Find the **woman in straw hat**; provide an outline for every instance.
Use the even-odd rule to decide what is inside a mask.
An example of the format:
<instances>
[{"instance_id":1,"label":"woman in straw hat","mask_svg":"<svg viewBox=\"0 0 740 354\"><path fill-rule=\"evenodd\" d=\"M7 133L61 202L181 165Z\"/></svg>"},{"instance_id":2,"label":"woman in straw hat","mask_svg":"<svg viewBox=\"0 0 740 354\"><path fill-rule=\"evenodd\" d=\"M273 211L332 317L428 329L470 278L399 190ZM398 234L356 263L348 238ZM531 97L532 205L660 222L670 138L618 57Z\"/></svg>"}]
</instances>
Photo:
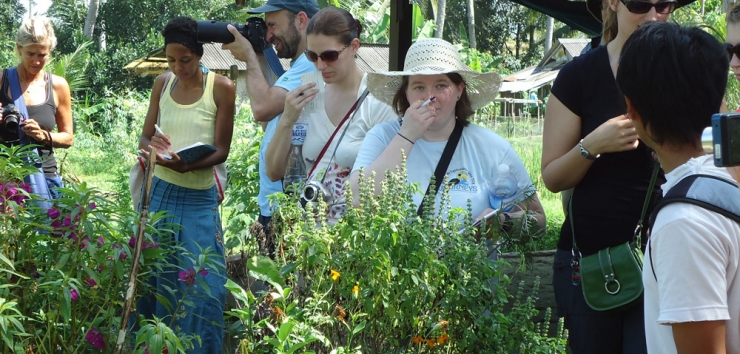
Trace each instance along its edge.
<instances>
[{"instance_id":1,"label":"woman in straw hat","mask_svg":"<svg viewBox=\"0 0 740 354\"><path fill-rule=\"evenodd\" d=\"M553 285L556 299L558 316L565 317L565 324L569 331L569 344L574 353L647 353L642 300L636 301L632 307L624 311L604 313L592 309L586 304L579 281L574 281L578 268L571 266L578 263L573 251L573 236L581 255L588 256L606 248L622 244L631 240L642 210L651 177L654 161L645 145L640 143L633 124L627 115L624 97L619 90L615 80L620 52L624 43L640 24L652 21L667 21L674 9L692 1L664 1L608 0L602 16L602 0L588 0L589 10L599 19L604 18L605 26L604 44L578 57L561 69L553 86L546 113L543 137L542 176L547 188L554 193L574 188L572 198L572 213L568 213L562 227L554 261ZM648 214L661 196L659 187L654 189ZM661 173L655 185L661 185L665 180ZM607 24L616 17L616 28Z\"/></svg>"},{"instance_id":2,"label":"woman in straw hat","mask_svg":"<svg viewBox=\"0 0 740 354\"><path fill-rule=\"evenodd\" d=\"M350 182L355 196L359 191L360 168L364 168L364 177L375 175L375 191L380 194L380 184L387 170L393 171L402 163L403 155L407 155L406 168L409 182L418 182L422 191L426 191L448 141L454 141L454 131L461 131L457 145L445 171L452 207L466 208L470 201L473 217L479 218L491 211L488 188L500 164L508 164L520 193L534 190L531 180L521 160L507 141L491 131L468 122L475 111L493 100L497 95L501 80L497 73L478 73L464 65L456 49L449 43L440 39L422 39L410 46L405 59L405 71L368 74L368 88L376 98L391 105L402 119L377 125L366 136L354 166ZM535 192L532 197L523 199L510 211L499 214L501 224L506 229L516 219L524 216L526 210L535 211L537 227L545 228L545 214ZM416 193L412 201L418 206L422 201L423 193ZM441 196L439 192L435 205L438 209Z\"/></svg>"}]
</instances>

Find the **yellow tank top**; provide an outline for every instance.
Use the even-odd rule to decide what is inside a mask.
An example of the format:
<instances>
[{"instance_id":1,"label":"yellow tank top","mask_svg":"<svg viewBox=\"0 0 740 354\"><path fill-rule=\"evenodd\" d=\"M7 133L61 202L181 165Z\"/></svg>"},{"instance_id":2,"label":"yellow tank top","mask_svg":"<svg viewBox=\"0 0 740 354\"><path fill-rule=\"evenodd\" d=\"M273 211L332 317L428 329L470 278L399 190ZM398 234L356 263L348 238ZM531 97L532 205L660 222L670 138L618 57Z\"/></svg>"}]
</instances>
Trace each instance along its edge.
<instances>
[{"instance_id":1,"label":"yellow tank top","mask_svg":"<svg viewBox=\"0 0 740 354\"><path fill-rule=\"evenodd\" d=\"M173 76L167 83L159 103L160 119L159 126L170 138L172 151L176 151L189 145L199 142L214 145L215 141L215 123L217 108L213 98L214 80L215 76L214 72L208 72L204 92L200 99L194 103L186 105L179 104L173 100L170 94L171 87L175 81ZM209 168L180 173L158 165L155 169L155 176L170 183L183 187L201 190L209 189L215 184L213 168Z\"/></svg>"}]
</instances>

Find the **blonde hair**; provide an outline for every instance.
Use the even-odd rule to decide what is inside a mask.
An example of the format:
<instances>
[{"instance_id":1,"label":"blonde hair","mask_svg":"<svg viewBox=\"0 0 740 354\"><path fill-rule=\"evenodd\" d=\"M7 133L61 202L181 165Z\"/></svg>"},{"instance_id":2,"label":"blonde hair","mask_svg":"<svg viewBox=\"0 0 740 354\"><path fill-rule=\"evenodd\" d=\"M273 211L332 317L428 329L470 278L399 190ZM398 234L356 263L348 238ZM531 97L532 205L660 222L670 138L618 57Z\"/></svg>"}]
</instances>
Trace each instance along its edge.
<instances>
[{"instance_id":1,"label":"blonde hair","mask_svg":"<svg viewBox=\"0 0 740 354\"><path fill-rule=\"evenodd\" d=\"M603 23L602 44L606 45L616 37L618 32L618 25L617 14L610 6L606 6L605 15L603 19Z\"/></svg>"},{"instance_id":2,"label":"blonde hair","mask_svg":"<svg viewBox=\"0 0 740 354\"><path fill-rule=\"evenodd\" d=\"M48 45L50 51L54 50L57 44L57 39L53 28L48 18L44 16L33 16L24 20L17 33L16 42L19 46L24 47L35 44Z\"/></svg>"}]
</instances>

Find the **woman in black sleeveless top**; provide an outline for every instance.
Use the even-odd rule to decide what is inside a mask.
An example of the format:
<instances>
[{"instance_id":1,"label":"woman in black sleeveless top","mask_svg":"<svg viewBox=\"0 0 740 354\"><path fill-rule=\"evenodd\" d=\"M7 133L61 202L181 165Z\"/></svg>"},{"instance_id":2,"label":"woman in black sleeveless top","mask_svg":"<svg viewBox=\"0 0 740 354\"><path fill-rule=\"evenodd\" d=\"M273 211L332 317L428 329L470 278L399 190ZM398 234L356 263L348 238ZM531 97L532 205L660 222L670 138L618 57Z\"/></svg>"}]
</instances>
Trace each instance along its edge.
<instances>
[{"instance_id":1,"label":"woman in black sleeveless top","mask_svg":"<svg viewBox=\"0 0 740 354\"><path fill-rule=\"evenodd\" d=\"M672 10L688 1L650 0L648 7L629 0L610 0L603 2L607 24L616 20L618 29L614 38L605 38L604 44L576 58L561 69L553 86L546 113L543 137L542 170L543 180L550 191L559 192L573 188L572 211L563 224L554 263L553 284L559 316L563 316L569 332L569 344L574 354L589 353L647 353L642 300L629 309L618 312L601 312L593 310L585 303L580 283L573 280L571 217L574 225L576 242L582 255L587 256L631 240L644 203L654 162L650 152L639 139L632 122L626 115L625 99L617 87L615 79L619 57L623 44L639 25L652 21L668 21ZM655 188L651 201L653 206L660 198L660 188ZM655 186L662 184L665 180L661 173ZM590 1L598 10L602 1Z\"/></svg>"},{"instance_id":2,"label":"woman in black sleeveless top","mask_svg":"<svg viewBox=\"0 0 740 354\"><path fill-rule=\"evenodd\" d=\"M52 198L56 198L58 194L55 187L62 187L61 178L57 172L57 163L54 157L54 148L67 148L73 145L73 127L69 86L65 79L44 71L44 67L56 45L56 36L49 20L42 16L35 16L25 20L19 28L16 39L16 49L21 60L17 67L19 82L27 108L29 117L22 129L25 134L32 139L32 143L41 145L39 152L43 159L42 168L47 180ZM12 103L11 94L7 75L4 70L0 75L2 85L0 89L0 104Z\"/></svg>"}]
</instances>

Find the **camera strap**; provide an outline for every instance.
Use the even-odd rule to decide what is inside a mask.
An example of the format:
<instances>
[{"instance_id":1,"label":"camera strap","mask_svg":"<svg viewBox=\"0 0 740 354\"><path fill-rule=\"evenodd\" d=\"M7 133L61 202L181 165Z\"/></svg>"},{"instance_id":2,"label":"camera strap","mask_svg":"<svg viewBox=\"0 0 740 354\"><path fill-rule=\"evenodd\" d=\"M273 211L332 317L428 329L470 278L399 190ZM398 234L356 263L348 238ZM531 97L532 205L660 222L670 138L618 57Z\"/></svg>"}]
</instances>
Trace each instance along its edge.
<instances>
[{"instance_id":1,"label":"camera strap","mask_svg":"<svg viewBox=\"0 0 740 354\"><path fill-rule=\"evenodd\" d=\"M310 177L317 167L334 138L336 134L342 126L347 120L350 116L350 114L353 118L356 113L358 108L367 96L369 93L367 87L354 104L350 109L342 120L337 126L318 156L313 167L306 177ZM336 144L334 151L330 160L330 164L334 157L337 149L347 130L352 119L349 120L351 121L347 123L343 132ZM326 175L325 173L321 180L323 183L323 179Z\"/></svg>"},{"instance_id":2,"label":"camera strap","mask_svg":"<svg viewBox=\"0 0 740 354\"><path fill-rule=\"evenodd\" d=\"M435 180L435 193L433 197L438 193L444 179L445 174L453 156L461 136L463 129L463 125L459 122L455 120L455 127L448 140L434 172ZM424 201L426 200L427 196L431 194L432 185L430 183L417 210L417 215L422 216L423 214Z\"/></svg>"},{"instance_id":3,"label":"camera strap","mask_svg":"<svg viewBox=\"0 0 740 354\"><path fill-rule=\"evenodd\" d=\"M278 77L282 76L285 72L275 51L272 47L264 50L263 52L266 60L271 69L275 74Z\"/></svg>"}]
</instances>

